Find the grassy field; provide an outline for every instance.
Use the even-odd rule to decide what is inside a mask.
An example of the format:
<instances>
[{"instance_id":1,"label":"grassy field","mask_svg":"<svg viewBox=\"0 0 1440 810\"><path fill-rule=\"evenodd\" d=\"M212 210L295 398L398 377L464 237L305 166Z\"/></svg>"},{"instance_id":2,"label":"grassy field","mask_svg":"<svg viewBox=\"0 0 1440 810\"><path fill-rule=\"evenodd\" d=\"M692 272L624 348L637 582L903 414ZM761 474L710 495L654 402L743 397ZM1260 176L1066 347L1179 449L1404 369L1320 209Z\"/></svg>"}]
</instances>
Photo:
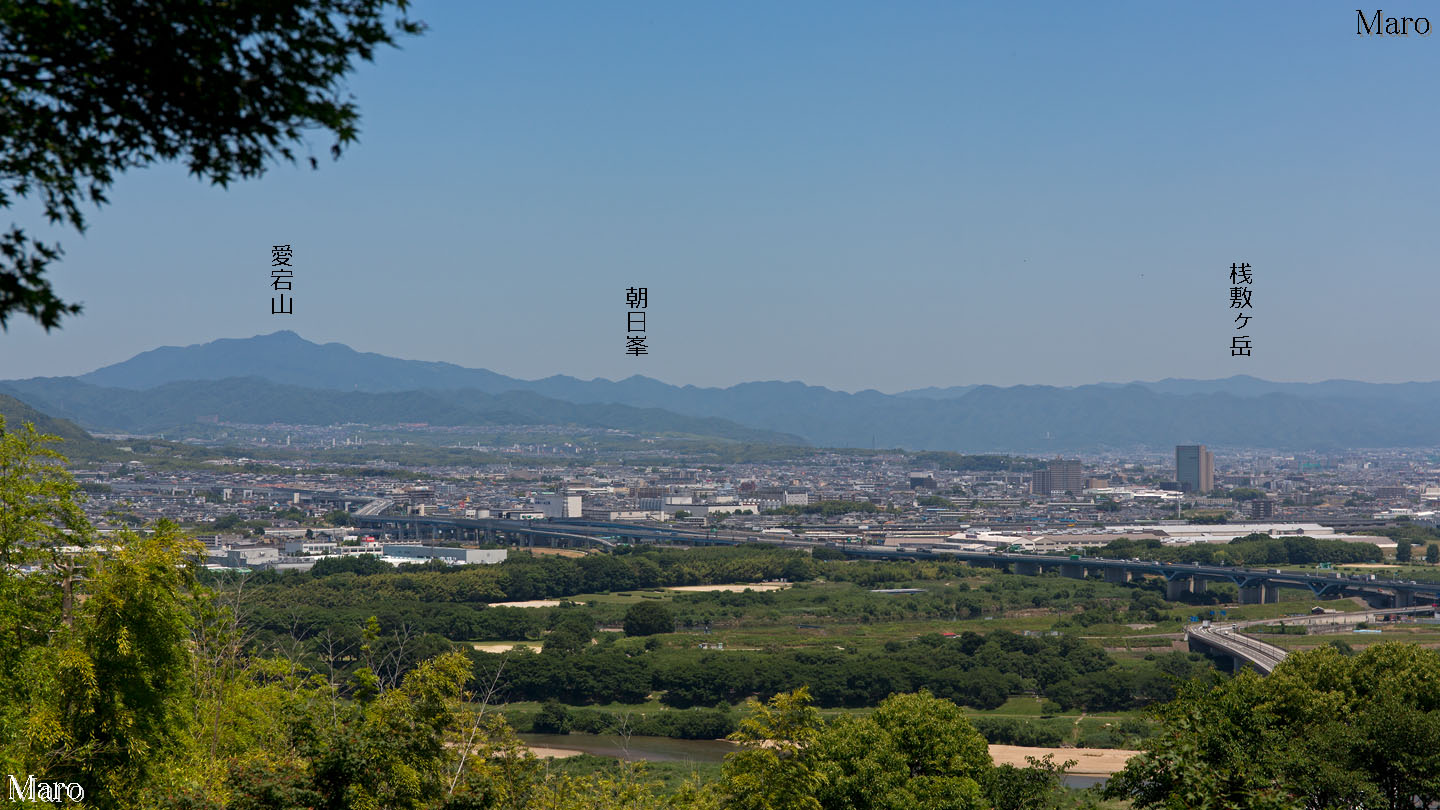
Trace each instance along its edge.
<instances>
[{"instance_id":1,"label":"grassy field","mask_svg":"<svg viewBox=\"0 0 1440 810\"><path fill-rule=\"evenodd\" d=\"M648 598L668 605L683 625L674 632L644 640L619 637L614 644L637 651L646 643L675 651L723 642L725 653L842 650L878 653L890 642L905 643L922 636L940 633L1073 633L1104 648L1121 667L1140 666L1150 657L1180 649L1188 616L1226 611L1225 620L1266 619L1307 612L1318 602L1307 591L1283 590L1281 602L1270 605L1190 605L1163 601L1155 584L1121 585L1099 581L1010 575L986 570L969 576L930 580L880 583L876 586L924 588L924 596L871 593L873 586L847 582L812 582L765 594L701 594L653 590L578 595L567 600L592 606L611 617L601 624L613 624L618 611ZM1066 744L1105 747L1134 746L1151 727L1140 710L1090 714L1077 710L1047 712L1038 696L1015 695L995 710L964 709L973 718L1036 724L1061 733ZM590 706L613 715L671 712L652 695L646 703ZM531 701L504 704L499 709L523 731L540 710L541 704ZM946 605L951 597L981 605L982 616L965 616L958 600L950 618L933 616L936 604ZM1088 610L1116 609L1116 619L1077 626L1074 620ZM1132 602L1142 595L1161 608L1153 620L1133 615ZM823 708L822 717L869 713L870 708ZM1325 607L1347 611L1365 608L1352 600L1331 600ZM738 719L753 709L742 702L732 707ZM703 614L705 620L688 619L696 627L684 628L685 618ZM697 629L707 621L711 632Z\"/></svg>"},{"instance_id":2,"label":"grassy field","mask_svg":"<svg viewBox=\"0 0 1440 810\"><path fill-rule=\"evenodd\" d=\"M952 621L932 619L868 622L855 618L831 618L820 615L802 615L794 617L792 622L771 621L733 628L713 628L711 633L679 632L670 637L681 643L724 642L728 649L767 649L813 647L840 647L877 645L893 639L904 640L931 633L961 633L967 631L984 632L1002 628L1014 632L1047 630L1053 625L1055 617L1027 617L1008 619L981 619ZM799 624L815 625L803 628Z\"/></svg>"},{"instance_id":3,"label":"grassy field","mask_svg":"<svg viewBox=\"0 0 1440 810\"><path fill-rule=\"evenodd\" d=\"M796 608L789 612L747 617L735 627L716 622L709 633L682 630L667 638L667 644L691 644L723 642L727 649L842 648L880 644L893 639L905 640L930 633L992 632L1000 629L1017 633L1051 631L1069 612L1027 610L994 612L998 615L961 619L910 619L876 620L863 616L835 616L810 608ZM1344 612L1369 609L1360 599L1318 600L1307 592L1284 588L1281 602L1265 605L1222 604L1213 606L1176 605L1172 610L1183 619L1191 615L1221 621L1241 621L1276 618L1306 613L1316 605ZM1107 647L1131 647L1140 654L1167 646L1161 636L1182 634L1188 621L1167 620L1150 623L1099 623L1082 629L1081 636ZM920 587L942 583L915 583Z\"/></svg>"},{"instance_id":4,"label":"grassy field","mask_svg":"<svg viewBox=\"0 0 1440 810\"><path fill-rule=\"evenodd\" d=\"M1342 612L1355 612L1371 609L1364 601L1358 598L1352 598L1321 600L1316 598L1307 590L1290 589L1286 588L1280 591L1281 601L1272 604L1260 605L1244 605L1222 606L1226 611L1227 615L1223 617L1206 615L1202 617L1226 621L1241 621L1278 618L1293 614L1308 613L1311 607L1318 606Z\"/></svg>"},{"instance_id":5,"label":"grassy field","mask_svg":"<svg viewBox=\"0 0 1440 810\"><path fill-rule=\"evenodd\" d=\"M1332 640L1340 640L1357 650L1376 643L1396 641L1413 643L1429 646L1440 646L1440 625L1400 624L1371 625L1375 629L1380 629L1381 633L1332 633L1297 636L1265 635L1264 639L1269 643L1291 650L1312 649L1327 644Z\"/></svg>"},{"instance_id":6,"label":"grassy field","mask_svg":"<svg viewBox=\"0 0 1440 810\"><path fill-rule=\"evenodd\" d=\"M592 607L601 626L614 626L629 606L648 600L667 605L679 624L676 631L644 639L619 636L612 644L633 654L673 654L707 645L724 644L722 654L817 652L839 650L882 656L890 643L905 644L926 635L1007 632L1022 634L1071 633L1103 648L1122 672L1154 670L1156 657L1185 650L1183 632L1191 617L1227 621L1267 620L1306 614L1317 605L1340 613L1369 609L1359 598L1320 600L1304 589L1281 589L1278 603L1262 605L1194 604L1165 601L1163 583L1156 580L1121 585L1096 579L1074 580L1053 576L1021 576L983 569L972 574L925 580L867 582L821 581L800 583L782 591L739 593L704 593L646 590L576 595L566 600ZM1064 745L1103 748L1139 748L1155 728L1142 709L1093 713L1060 707L1033 695L1013 695L994 709L963 708L985 733L1014 734L1017 723L1024 734L1048 735ZM1380 641L1401 640L1440 645L1440 626L1388 626L1382 634L1267 636L1269 642L1294 650L1313 648L1338 638L1357 649ZM589 706L610 715L640 717L675 711L660 703L658 692L642 703ZM528 730L542 704L526 700L497 707L520 731ZM819 709L823 718L868 714L873 708L826 708ZM872 593L877 588L918 588L924 593L912 595ZM744 701L731 706L737 721L755 709ZM1213 588L1208 598L1238 596L1234 588ZM683 776L678 772L665 774L666 783ZM557 608L540 608L548 616Z\"/></svg>"},{"instance_id":7,"label":"grassy field","mask_svg":"<svg viewBox=\"0 0 1440 810\"><path fill-rule=\"evenodd\" d=\"M611 593L583 594L565 598L566 600L584 605L592 604L603 605L627 605L646 600L665 601L672 599L676 593L665 590L655 589L637 590Z\"/></svg>"}]
</instances>

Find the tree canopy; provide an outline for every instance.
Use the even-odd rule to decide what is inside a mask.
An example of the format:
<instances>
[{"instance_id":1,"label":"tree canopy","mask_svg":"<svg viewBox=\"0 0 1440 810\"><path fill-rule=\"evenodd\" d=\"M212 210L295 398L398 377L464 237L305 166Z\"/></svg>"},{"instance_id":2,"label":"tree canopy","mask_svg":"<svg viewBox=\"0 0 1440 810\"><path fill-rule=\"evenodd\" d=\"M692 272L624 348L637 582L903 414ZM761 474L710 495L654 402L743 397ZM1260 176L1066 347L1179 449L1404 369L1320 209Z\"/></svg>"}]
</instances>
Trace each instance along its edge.
<instances>
[{"instance_id":1,"label":"tree canopy","mask_svg":"<svg viewBox=\"0 0 1440 810\"><path fill-rule=\"evenodd\" d=\"M827 725L811 705L808 689L803 688L777 695L765 704L756 703L731 739L741 744L742 750L727 757L721 789L726 807L762 810L951 810L1049 807L1056 794L1064 793L1059 779L1064 769L1051 766L1026 769L1027 779L1015 779L1016 769L994 768L985 741L956 704L924 692L891 695L866 717L841 715Z\"/></svg>"},{"instance_id":2,"label":"tree canopy","mask_svg":"<svg viewBox=\"0 0 1440 810\"><path fill-rule=\"evenodd\" d=\"M424 26L405 16L409 0L301 0L279 3L249 0L221 3L150 0L115 4L68 0L0 4L0 207L9 208L19 199L36 197L49 224L86 229L85 206L103 204L119 173L165 161L182 161L193 176L217 185L258 177L277 160L296 162L301 150L310 151L305 132L324 129L334 137L328 151L336 158L358 137L359 109L345 91L344 79L359 60L371 61L379 46L395 45L399 36L418 34ZM58 297L46 273L62 252L57 242L36 240L14 224L0 236L0 329L17 313L32 317L48 331L82 308ZM319 163L311 153L305 157L313 168Z\"/></svg>"},{"instance_id":3,"label":"tree canopy","mask_svg":"<svg viewBox=\"0 0 1440 810\"><path fill-rule=\"evenodd\" d=\"M1351 657L1331 645L1291 655L1267 678L1248 671L1217 685L1192 684L1158 713L1164 729L1146 754L1134 760L1106 787L1111 796L1129 798L1137 808L1217 807L1238 808L1317 808L1340 807L1383 810L1431 806L1440 801L1440 654L1412 644L1379 644Z\"/></svg>"},{"instance_id":4,"label":"tree canopy","mask_svg":"<svg viewBox=\"0 0 1440 810\"><path fill-rule=\"evenodd\" d=\"M646 601L634 604L628 609L624 618L624 629L626 634L632 636L645 636L673 632L675 628L674 618L669 610L659 603Z\"/></svg>"}]
</instances>

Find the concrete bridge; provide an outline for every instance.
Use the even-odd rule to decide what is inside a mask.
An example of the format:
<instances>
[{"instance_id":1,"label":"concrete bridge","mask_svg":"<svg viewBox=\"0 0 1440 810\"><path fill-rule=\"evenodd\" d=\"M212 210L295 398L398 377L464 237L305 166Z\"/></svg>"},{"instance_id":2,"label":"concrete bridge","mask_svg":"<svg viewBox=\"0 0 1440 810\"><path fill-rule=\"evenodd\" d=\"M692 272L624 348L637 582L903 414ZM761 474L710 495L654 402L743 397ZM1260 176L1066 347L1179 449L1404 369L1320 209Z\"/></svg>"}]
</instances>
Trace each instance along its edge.
<instances>
[{"instance_id":1,"label":"concrete bridge","mask_svg":"<svg viewBox=\"0 0 1440 810\"><path fill-rule=\"evenodd\" d=\"M738 545L751 541L796 548L830 547L856 558L883 559L943 559L964 561L973 565L1009 568L1013 573L1035 575L1045 570L1057 570L1061 575L1081 579L1092 574L1102 574L1107 582L1123 584L1138 576L1159 576L1165 578L1167 599L1180 600L1188 593L1203 593L1211 582L1230 582L1237 586L1241 604L1266 604L1278 601L1280 587L1306 588L1318 599L1360 595L1377 607L1402 608L1440 602L1440 584L1360 578L1352 576L1200 564L1015 553L957 551L934 546L901 547L819 543L787 535L771 535L746 531L680 528L665 524L608 522L579 519L516 520L468 518L447 515L403 516L357 513L352 516L355 525L389 532L398 537L469 543L611 547L618 543L700 545Z\"/></svg>"},{"instance_id":2,"label":"concrete bridge","mask_svg":"<svg viewBox=\"0 0 1440 810\"><path fill-rule=\"evenodd\" d=\"M1287 650L1242 632L1245 628L1260 625L1350 625L1373 620L1379 615L1408 614L1433 614L1435 607L1392 608L1376 610L1291 616L1224 624L1203 623L1190 625L1186 630L1186 639L1191 650L1231 658L1237 672L1246 663L1264 674L1269 674L1287 655Z\"/></svg>"},{"instance_id":3,"label":"concrete bridge","mask_svg":"<svg viewBox=\"0 0 1440 810\"><path fill-rule=\"evenodd\" d=\"M394 500L383 498L377 498L352 512L352 517L357 516L365 517L379 515L389 508L394 505Z\"/></svg>"},{"instance_id":4,"label":"concrete bridge","mask_svg":"<svg viewBox=\"0 0 1440 810\"><path fill-rule=\"evenodd\" d=\"M891 559L955 559L982 566L1003 567L1019 574L1036 575L1047 569L1078 579L1094 574L1102 574L1107 582L1123 584L1138 576L1160 576L1166 580L1167 599L1177 600L1187 593L1203 593L1211 582L1230 582L1237 586L1241 604L1266 604L1278 601L1280 587L1306 588L1318 599L1360 595L1378 607L1404 608L1424 604L1433 604L1440 600L1440 583L1373 579L1337 574L1313 574L1302 571L1288 571L1190 563L1163 563L1156 561L990 552L969 552L935 548L858 547L840 546L847 555L862 558Z\"/></svg>"},{"instance_id":5,"label":"concrete bridge","mask_svg":"<svg viewBox=\"0 0 1440 810\"><path fill-rule=\"evenodd\" d=\"M748 542L764 542L782 545L812 547L818 544L786 537L728 530L679 528L662 524L621 523L574 519L548 519L514 520L491 518L466 518L447 515L409 516L374 514L361 515L352 513L352 521L356 526L390 533L399 538L484 544L578 546L614 547L617 543L703 545L737 545Z\"/></svg>"},{"instance_id":6,"label":"concrete bridge","mask_svg":"<svg viewBox=\"0 0 1440 810\"><path fill-rule=\"evenodd\" d=\"M439 542L518 545L522 546L541 545L561 547L588 546L614 547L616 538L594 532L578 531L546 521L459 518L448 516L400 516L373 514L364 515L354 513L351 521L358 527L390 533L399 539L429 540Z\"/></svg>"},{"instance_id":7,"label":"concrete bridge","mask_svg":"<svg viewBox=\"0 0 1440 810\"><path fill-rule=\"evenodd\" d=\"M1216 653L1229 657L1234 663L1235 672L1246 664L1267 675L1286 658L1287 653L1285 649L1239 633L1236 624L1217 625L1206 623L1187 627L1186 638L1192 651Z\"/></svg>"}]
</instances>

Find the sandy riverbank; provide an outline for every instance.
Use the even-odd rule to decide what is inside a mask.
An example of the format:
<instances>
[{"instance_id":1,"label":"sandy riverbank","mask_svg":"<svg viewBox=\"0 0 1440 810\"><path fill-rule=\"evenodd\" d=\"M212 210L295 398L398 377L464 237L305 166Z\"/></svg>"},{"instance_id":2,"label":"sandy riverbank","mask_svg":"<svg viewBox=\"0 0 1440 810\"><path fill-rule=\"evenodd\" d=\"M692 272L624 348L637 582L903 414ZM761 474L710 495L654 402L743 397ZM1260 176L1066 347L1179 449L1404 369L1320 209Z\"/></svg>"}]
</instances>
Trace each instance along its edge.
<instances>
[{"instance_id":1,"label":"sandy riverbank","mask_svg":"<svg viewBox=\"0 0 1440 810\"><path fill-rule=\"evenodd\" d=\"M1038 759L1052 753L1057 764L1070 760L1078 760L1077 764L1070 769L1070 773L1086 775L1108 775L1123 769L1127 760L1141 752L1132 750L1118 749L1061 748L1027 747L991 744L989 748L992 759L998 764L1007 764L1025 768L1027 755Z\"/></svg>"},{"instance_id":2,"label":"sandy riverbank","mask_svg":"<svg viewBox=\"0 0 1440 810\"><path fill-rule=\"evenodd\" d=\"M579 755L585 753L579 750L549 747L539 746L529 746L529 750L538 757L543 758L565 758Z\"/></svg>"},{"instance_id":3,"label":"sandy riverbank","mask_svg":"<svg viewBox=\"0 0 1440 810\"><path fill-rule=\"evenodd\" d=\"M507 652L516 647L529 647L533 649L539 650L542 646L540 642L515 642L482 643L472 644L474 650L489 653L502 653Z\"/></svg>"},{"instance_id":4,"label":"sandy riverbank","mask_svg":"<svg viewBox=\"0 0 1440 810\"><path fill-rule=\"evenodd\" d=\"M1121 749L1061 748L1027 747L1006 745L989 745L989 751L996 764L1008 764L1020 767L1027 767L1026 756L1040 758L1052 753L1057 763L1073 760L1079 761L1068 772L1079 775L1109 775L1123 769L1128 759L1141 752ZM530 746L530 751L540 758L565 758L582 754L582 750L545 746Z\"/></svg>"},{"instance_id":5,"label":"sandy riverbank","mask_svg":"<svg viewBox=\"0 0 1440 810\"><path fill-rule=\"evenodd\" d=\"M789 587L789 583L753 583L751 584L704 585L667 587L663 590L687 592L742 592L746 590L765 591L783 589Z\"/></svg>"}]
</instances>

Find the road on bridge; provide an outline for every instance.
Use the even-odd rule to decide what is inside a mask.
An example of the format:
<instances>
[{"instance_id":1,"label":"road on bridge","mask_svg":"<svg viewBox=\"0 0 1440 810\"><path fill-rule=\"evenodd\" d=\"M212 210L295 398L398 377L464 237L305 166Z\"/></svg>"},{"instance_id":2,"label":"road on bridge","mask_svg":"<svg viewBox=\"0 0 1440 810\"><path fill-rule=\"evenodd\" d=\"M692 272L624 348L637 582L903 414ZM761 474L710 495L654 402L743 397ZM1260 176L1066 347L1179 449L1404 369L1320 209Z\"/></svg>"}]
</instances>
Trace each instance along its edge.
<instances>
[{"instance_id":1,"label":"road on bridge","mask_svg":"<svg viewBox=\"0 0 1440 810\"><path fill-rule=\"evenodd\" d=\"M1286 658L1287 650L1239 633L1236 624L1212 625L1194 625L1186 629L1187 641L1196 641L1221 650L1237 660L1248 662L1263 674L1269 674Z\"/></svg>"}]
</instances>

